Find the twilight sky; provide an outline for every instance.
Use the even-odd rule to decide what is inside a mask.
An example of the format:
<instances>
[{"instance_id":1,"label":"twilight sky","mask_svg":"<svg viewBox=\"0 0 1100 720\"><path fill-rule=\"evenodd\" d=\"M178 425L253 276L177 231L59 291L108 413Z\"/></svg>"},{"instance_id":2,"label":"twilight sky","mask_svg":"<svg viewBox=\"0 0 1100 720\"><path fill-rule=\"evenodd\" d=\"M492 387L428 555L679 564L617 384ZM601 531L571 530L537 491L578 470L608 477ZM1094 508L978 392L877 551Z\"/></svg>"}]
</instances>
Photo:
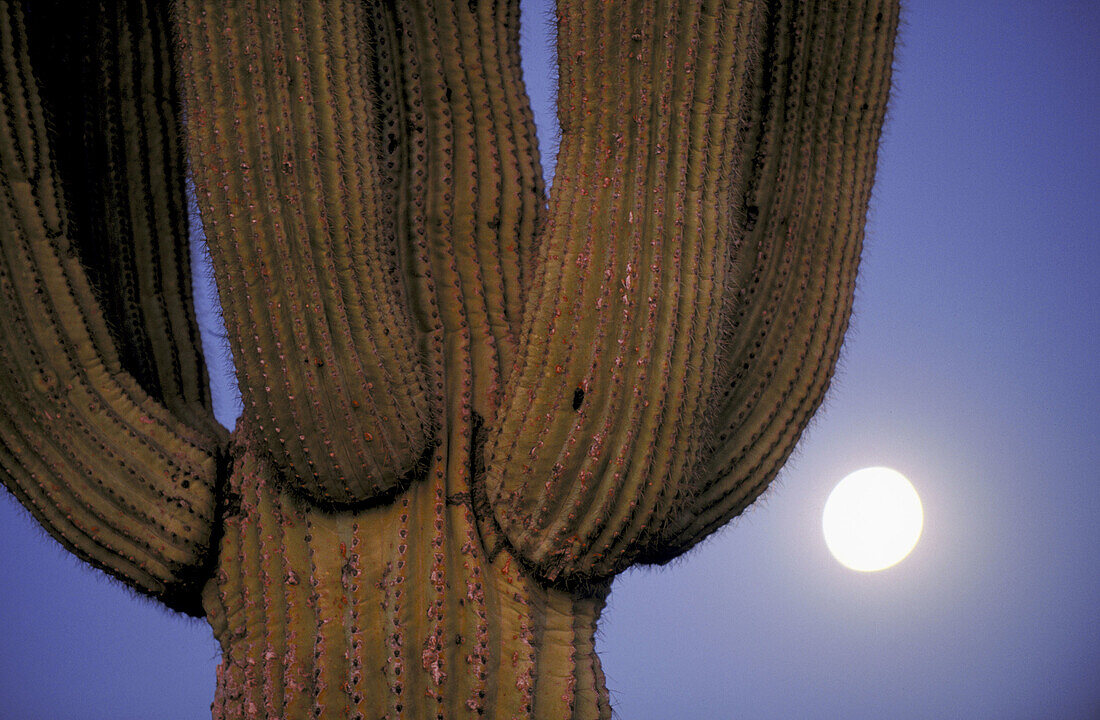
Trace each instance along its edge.
<instances>
[{"instance_id":1,"label":"twilight sky","mask_svg":"<svg viewBox=\"0 0 1100 720\"><path fill-rule=\"evenodd\" d=\"M1100 264L1100 11L1091 2L912 1L905 9L852 326L833 388L790 462L762 500L697 550L666 568L631 571L615 580L598 644L615 708L624 720L692 719L1081 719L1100 717ZM208 717L219 650L206 623L173 616L70 558L5 493L0 504L0 716L5 720L196 720ZM925 533L910 558L882 573L858 574L835 563L824 546L819 519L828 491L847 473L871 465L889 465L909 476L925 503ZM524 57L546 165L552 165L554 116L549 1L524 2ZM234 413L231 400L218 409L227 423Z\"/></svg>"}]
</instances>

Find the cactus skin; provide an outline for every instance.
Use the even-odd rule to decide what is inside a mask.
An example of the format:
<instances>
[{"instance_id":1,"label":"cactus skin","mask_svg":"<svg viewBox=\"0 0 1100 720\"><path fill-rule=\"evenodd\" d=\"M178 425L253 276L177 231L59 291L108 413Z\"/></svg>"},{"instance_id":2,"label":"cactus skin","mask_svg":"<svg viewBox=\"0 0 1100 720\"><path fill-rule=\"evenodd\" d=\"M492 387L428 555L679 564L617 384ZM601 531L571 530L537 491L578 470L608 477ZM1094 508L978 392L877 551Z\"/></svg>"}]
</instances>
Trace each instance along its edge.
<instances>
[{"instance_id":1,"label":"cactus skin","mask_svg":"<svg viewBox=\"0 0 1100 720\"><path fill-rule=\"evenodd\" d=\"M215 718L610 718L611 710L594 644L596 625L614 574L635 563L662 563L684 552L751 503L775 476L824 394L846 329L889 80L897 12L894 2L558 2L561 145L555 185L547 206L519 61L517 2L253 0L247 2L107 0L72 11L0 0L0 478L48 530L77 555L175 609L207 617L223 649L213 710ZM188 290L185 158L189 158L246 407L229 438L213 421Z\"/></svg>"}]
</instances>

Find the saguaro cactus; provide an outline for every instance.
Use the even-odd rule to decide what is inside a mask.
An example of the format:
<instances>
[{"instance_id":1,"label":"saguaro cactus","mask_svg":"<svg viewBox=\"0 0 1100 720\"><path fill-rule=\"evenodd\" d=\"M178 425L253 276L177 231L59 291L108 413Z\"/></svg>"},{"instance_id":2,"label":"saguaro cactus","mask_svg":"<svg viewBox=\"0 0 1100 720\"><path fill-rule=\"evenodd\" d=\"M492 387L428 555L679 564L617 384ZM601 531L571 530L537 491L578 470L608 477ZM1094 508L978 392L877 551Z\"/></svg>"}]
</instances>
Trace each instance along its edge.
<instances>
[{"instance_id":1,"label":"saguaro cactus","mask_svg":"<svg viewBox=\"0 0 1100 720\"><path fill-rule=\"evenodd\" d=\"M520 68L517 1L105 0L95 3L0 0L0 464L5 485L58 540L80 557L176 610L207 617L223 649L214 717L607 718L611 711L592 637L612 577L634 563L663 563L687 550L751 503L774 477L824 394L846 329L889 80L897 10L892 2L677 0L558 2L560 155L548 206ZM191 168L244 403L244 416L230 436L213 420L190 296L185 178Z\"/></svg>"}]
</instances>

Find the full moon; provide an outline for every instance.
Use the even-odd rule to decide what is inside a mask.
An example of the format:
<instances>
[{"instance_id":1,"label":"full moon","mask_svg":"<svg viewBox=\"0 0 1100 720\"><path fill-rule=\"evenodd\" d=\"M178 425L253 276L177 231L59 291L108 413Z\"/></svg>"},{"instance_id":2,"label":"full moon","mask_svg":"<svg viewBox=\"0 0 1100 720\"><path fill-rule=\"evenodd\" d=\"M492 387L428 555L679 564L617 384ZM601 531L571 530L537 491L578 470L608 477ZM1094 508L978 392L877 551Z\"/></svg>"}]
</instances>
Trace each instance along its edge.
<instances>
[{"instance_id":1,"label":"full moon","mask_svg":"<svg viewBox=\"0 0 1100 720\"><path fill-rule=\"evenodd\" d=\"M907 556L915 546L922 532L923 522L922 504L914 487L904 475L887 467L870 467L852 473L839 482L827 499L823 515L823 530L827 546L837 560L850 569L863 572L879 571L893 566Z\"/></svg>"}]
</instances>

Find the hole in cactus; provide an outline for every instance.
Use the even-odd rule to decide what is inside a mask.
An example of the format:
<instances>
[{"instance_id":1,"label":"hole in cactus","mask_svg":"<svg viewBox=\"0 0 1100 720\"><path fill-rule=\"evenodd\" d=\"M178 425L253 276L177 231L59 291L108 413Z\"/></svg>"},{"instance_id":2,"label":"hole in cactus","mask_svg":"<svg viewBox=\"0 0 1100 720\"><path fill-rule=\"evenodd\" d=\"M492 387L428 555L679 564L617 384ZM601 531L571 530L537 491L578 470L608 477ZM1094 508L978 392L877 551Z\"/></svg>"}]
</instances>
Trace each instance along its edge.
<instances>
[{"instance_id":1,"label":"hole in cactus","mask_svg":"<svg viewBox=\"0 0 1100 720\"><path fill-rule=\"evenodd\" d=\"M584 389L577 387L574 392L572 402L572 409L577 412L580 408L584 398Z\"/></svg>"}]
</instances>

